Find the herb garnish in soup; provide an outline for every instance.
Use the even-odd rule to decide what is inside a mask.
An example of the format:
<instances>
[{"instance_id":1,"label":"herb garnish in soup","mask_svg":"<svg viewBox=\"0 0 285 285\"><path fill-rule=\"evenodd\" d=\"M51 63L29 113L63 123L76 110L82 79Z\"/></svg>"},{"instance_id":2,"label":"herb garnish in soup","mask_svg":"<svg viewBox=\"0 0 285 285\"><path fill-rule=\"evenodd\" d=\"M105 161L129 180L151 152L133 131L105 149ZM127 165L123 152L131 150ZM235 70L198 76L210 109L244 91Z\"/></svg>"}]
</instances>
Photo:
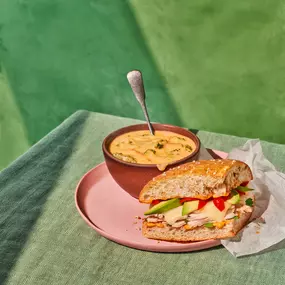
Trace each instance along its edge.
<instances>
[{"instance_id":1,"label":"herb garnish in soup","mask_svg":"<svg viewBox=\"0 0 285 285\"><path fill-rule=\"evenodd\" d=\"M194 141L187 137L170 131L156 131L154 136L147 130L140 131L137 131L126 133L115 138L110 145L110 151L114 157L127 162L141 164L157 164L160 170L164 170L168 164L181 159L191 154L196 148Z\"/></svg>"}]
</instances>

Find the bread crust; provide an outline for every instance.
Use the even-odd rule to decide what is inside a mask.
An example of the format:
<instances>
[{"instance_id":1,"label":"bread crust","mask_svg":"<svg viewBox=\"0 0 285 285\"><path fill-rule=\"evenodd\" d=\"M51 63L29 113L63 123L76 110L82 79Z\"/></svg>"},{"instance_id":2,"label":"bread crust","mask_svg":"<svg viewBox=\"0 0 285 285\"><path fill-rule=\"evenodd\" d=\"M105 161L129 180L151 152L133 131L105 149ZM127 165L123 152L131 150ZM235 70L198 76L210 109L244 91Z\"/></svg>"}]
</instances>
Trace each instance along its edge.
<instances>
[{"instance_id":1,"label":"bread crust","mask_svg":"<svg viewBox=\"0 0 285 285\"><path fill-rule=\"evenodd\" d=\"M142 228L142 233L146 238L159 240L181 242L191 242L207 240L216 239L224 239L234 237L247 223L251 216L252 212L244 212L238 220L233 219L221 229L217 228L207 228L202 226L187 230L183 227L176 229L169 226L165 226L164 228L158 227L147 227L147 222L144 220Z\"/></svg>"},{"instance_id":2,"label":"bread crust","mask_svg":"<svg viewBox=\"0 0 285 285\"><path fill-rule=\"evenodd\" d=\"M179 166L169 170L154 178L146 184L140 193L139 197L139 201L143 203L151 203L154 199L168 200L166 199L189 197L201 199L206 199L219 196L225 196L229 194L230 190L238 186L243 182L242 179L233 179L228 184L228 176L235 171L239 177L242 169L245 178L249 181L253 178L251 170L247 164L239 160L223 159L219 159L217 160L203 160L190 162ZM193 184L198 183L203 184L203 188L206 191L197 190L190 196L186 189L182 194L175 191L170 195L170 191L161 191L158 195L158 190L151 190L158 187L164 183L169 185L173 181L182 178L192 179ZM225 187L224 192L220 195L216 195L214 190L218 187ZM154 195L151 191L156 192Z\"/></svg>"}]
</instances>

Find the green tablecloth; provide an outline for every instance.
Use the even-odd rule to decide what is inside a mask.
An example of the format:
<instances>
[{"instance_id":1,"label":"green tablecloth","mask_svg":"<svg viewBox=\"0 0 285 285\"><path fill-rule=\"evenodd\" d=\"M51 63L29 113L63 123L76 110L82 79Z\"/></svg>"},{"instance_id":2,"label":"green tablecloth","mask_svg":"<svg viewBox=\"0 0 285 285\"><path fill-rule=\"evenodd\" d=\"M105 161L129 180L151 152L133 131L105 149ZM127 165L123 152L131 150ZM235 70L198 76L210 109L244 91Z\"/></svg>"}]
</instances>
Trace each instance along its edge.
<instances>
[{"instance_id":1,"label":"green tablecloth","mask_svg":"<svg viewBox=\"0 0 285 285\"><path fill-rule=\"evenodd\" d=\"M282 247L277 250L258 255L236 259L225 249L221 247L190 253L168 254L145 252L121 246L102 237L86 225L76 210L74 202L74 191L78 181L84 173L102 161L101 143L104 137L113 130L140 121L83 111L78 111L11 165L0 173L0 284L151 284L232 284L285 284L284 264L285 260L285 251ZM205 146L226 151L244 143L246 139L199 131L198 135ZM285 169L283 158L285 153L285 146L264 142L263 146L265 155L281 170Z\"/></svg>"}]
</instances>

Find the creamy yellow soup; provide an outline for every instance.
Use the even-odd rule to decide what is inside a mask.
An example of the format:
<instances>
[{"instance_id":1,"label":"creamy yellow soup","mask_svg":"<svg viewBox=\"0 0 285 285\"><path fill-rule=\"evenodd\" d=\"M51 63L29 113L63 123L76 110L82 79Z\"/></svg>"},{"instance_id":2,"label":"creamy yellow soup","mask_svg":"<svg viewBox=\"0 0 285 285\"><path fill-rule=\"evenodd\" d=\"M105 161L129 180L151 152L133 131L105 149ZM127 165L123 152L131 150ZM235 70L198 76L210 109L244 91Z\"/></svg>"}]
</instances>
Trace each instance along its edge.
<instances>
[{"instance_id":1,"label":"creamy yellow soup","mask_svg":"<svg viewBox=\"0 0 285 285\"><path fill-rule=\"evenodd\" d=\"M191 154L196 148L194 141L187 137L170 131L156 131L153 137L148 130L137 131L126 133L115 138L110 145L110 151L114 157L127 162L141 164L157 164L160 170L164 170L168 164L181 159Z\"/></svg>"}]
</instances>

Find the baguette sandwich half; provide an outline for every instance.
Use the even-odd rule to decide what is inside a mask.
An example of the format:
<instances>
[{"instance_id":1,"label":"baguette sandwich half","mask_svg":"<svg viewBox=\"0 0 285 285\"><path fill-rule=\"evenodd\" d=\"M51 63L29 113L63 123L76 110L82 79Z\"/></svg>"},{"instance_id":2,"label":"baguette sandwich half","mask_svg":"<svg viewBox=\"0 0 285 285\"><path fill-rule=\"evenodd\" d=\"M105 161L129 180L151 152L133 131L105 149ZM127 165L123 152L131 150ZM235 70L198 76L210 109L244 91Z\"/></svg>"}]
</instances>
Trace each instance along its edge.
<instances>
[{"instance_id":1,"label":"baguette sandwich half","mask_svg":"<svg viewBox=\"0 0 285 285\"><path fill-rule=\"evenodd\" d=\"M247 223L253 211L254 197L247 185L253 178L252 173L248 165L241 161L226 159L218 160L204 160L192 162L174 168L165 172L151 180L142 190L139 197L139 202L150 204L150 208L145 213L142 230L144 236L151 239L186 242L214 239L222 239L235 236Z\"/></svg>"}]
</instances>

